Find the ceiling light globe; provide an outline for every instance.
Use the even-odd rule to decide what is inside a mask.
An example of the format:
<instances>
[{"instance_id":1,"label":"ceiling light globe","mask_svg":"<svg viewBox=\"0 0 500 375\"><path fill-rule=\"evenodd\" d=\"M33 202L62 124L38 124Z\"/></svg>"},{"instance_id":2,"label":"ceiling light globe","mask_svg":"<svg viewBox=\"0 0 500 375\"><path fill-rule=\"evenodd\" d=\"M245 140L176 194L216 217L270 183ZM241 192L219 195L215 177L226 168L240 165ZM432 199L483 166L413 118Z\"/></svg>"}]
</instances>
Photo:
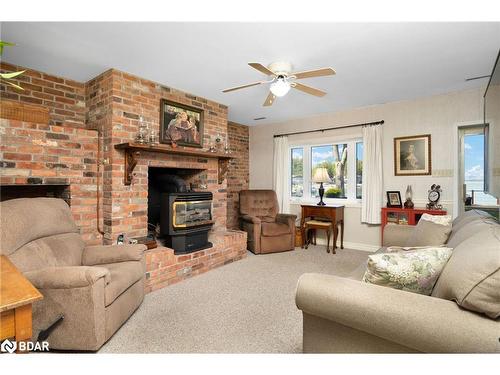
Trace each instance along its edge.
<instances>
[{"instance_id":1,"label":"ceiling light globe","mask_svg":"<svg viewBox=\"0 0 500 375\"><path fill-rule=\"evenodd\" d=\"M270 85L270 90L275 96L280 97L281 97L287 94L290 89L290 83L283 78L280 77Z\"/></svg>"}]
</instances>

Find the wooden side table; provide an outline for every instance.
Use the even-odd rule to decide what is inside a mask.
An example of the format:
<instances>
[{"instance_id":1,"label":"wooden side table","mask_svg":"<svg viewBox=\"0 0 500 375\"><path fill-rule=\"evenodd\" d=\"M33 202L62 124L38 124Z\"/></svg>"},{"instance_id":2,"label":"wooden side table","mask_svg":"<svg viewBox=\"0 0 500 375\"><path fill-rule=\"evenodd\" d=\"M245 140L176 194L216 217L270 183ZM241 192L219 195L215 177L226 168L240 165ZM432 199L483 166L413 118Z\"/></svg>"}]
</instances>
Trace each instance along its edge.
<instances>
[{"instance_id":1,"label":"wooden side table","mask_svg":"<svg viewBox=\"0 0 500 375\"><path fill-rule=\"evenodd\" d=\"M16 342L27 341L32 337L32 304L36 301L41 300L43 296L23 275L11 262L6 256L2 255L0 258L0 341L9 338L14 338Z\"/></svg>"},{"instance_id":2,"label":"wooden side table","mask_svg":"<svg viewBox=\"0 0 500 375\"><path fill-rule=\"evenodd\" d=\"M344 205L329 205L321 206L310 204L302 204L301 207L301 221L302 243L304 247L305 236L305 232L304 223L306 217L320 217L325 219L329 219L333 225L333 232L334 236L333 243L333 253L335 253L337 239L338 237L338 227L340 224L341 249L343 249L344 225Z\"/></svg>"}]
</instances>

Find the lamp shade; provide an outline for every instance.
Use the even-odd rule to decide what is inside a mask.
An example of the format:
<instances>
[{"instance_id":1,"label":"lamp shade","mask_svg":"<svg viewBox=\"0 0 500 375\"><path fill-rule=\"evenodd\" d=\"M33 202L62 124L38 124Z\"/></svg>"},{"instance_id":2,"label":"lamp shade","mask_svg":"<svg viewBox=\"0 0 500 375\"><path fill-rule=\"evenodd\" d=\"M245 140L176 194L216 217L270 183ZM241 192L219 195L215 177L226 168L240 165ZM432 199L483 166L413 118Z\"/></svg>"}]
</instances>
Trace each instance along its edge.
<instances>
[{"instance_id":1,"label":"lamp shade","mask_svg":"<svg viewBox=\"0 0 500 375\"><path fill-rule=\"evenodd\" d=\"M331 182L331 180L329 176L327 168L321 167L315 170L313 177L313 182L316 183L322 183Z\"/></svg>"}]
</instances>

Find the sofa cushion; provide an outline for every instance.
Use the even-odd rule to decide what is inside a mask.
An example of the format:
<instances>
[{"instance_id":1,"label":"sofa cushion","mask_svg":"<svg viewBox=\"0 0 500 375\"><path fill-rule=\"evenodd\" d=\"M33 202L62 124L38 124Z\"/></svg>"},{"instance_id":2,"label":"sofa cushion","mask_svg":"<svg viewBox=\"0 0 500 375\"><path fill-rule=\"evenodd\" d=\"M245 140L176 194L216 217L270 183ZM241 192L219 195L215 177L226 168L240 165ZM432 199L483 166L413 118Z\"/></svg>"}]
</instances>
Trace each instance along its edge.
<instances>
[{"instance_id":1,"label":"sofa cushion","mask_svg":"<svg viewBox=\"0 0 500 375\"><path fill-rule=\"evenodd\" d=\"M366 271L363 277L363 281L369 283L421 294L430 295L436 281L445 265L452 253L452 249L443 247L429 247L421 249L375 254L369 256Z\"/></svg>"},{"instance_id":2,"label":"sofa cushion","mask_svg":"<svg viewBox=\"0 0 500 375\"><path fill-rule=\"evenodd\" d=\"M438 224L434 222L426 220L419 220L414 230L406 242L405 246L409 247L426 246L440 246L446 243L447 240L452 229L451 225L446 225Z\"/></svg>"},{"instance_id":3,"label":"sofa cushion","mask_svg":"<svg viewBox=\"0 0 500 375\"><path fill-rule=\"evenodd\" d=\"M143 268L141 262L137 261L130 261L128 262L124 262L100 265L99 267L107 268L110 272L111 278L110 282L105 287L105 306L109 305L120 295L136 282L144 276Z\"/></svg>"},{"instance_id":4,"label":"sofa cushion","mask_svg":"<svg viewBox=\"0 0 500 375\"><path fill-rule=\"evenodd\" d=\"M431 296L455 301L464 308L485 314L492 318L500 317L500 225L491 223L487 229L475 234L462 242L453 250L453 254L438 280Z\"/></svg>"},{"instance_id":5,"label":"sofa cushion","mask_svg":"<svg viewBox=\"0 0 500 375\"><path fill-rule=\"evenodd\" d=\"M457 228L453 228L447 243L447 247L455 248L461 243L465 240L476 234L481 232L486 231L490 228L492 224L495 224L495 220L492 218L483 217L469 222L468 221L467 225L461 225Z\"/></svg>"},{"instance_id":6,"label":"sofa cushion","mask_svg":"<svg viewBox=\"0 0 500 375\"><path fill-rule=\"evenodd\" d=\"M290 229L288 225L281 223L274 222L274 223L263 222L261 226L262 228L262 236L269 236L267 237L286 235L286 234L290 234Z\"/></svg>"},{"instance_id":7,"label":"sofa cushion","mask_svg":"<svg viewBox=\"0 0 500 375\"><path fill-rule=\"evenodd\" d=\"M470 210L461 214L454 219L452 223L453 227L458 229L461 226L473 221L478 220L489 217L491 218L491 215L483 211L479 210Z\"/></svg>"}]
</instances>

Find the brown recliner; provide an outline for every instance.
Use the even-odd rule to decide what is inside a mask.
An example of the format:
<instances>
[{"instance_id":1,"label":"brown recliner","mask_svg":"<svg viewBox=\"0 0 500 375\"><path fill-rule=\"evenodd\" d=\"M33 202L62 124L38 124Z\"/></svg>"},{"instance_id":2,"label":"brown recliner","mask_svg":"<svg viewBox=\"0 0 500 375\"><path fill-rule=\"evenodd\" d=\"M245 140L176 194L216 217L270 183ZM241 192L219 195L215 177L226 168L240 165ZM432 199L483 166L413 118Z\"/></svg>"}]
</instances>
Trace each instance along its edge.
<instances>
[{"instance_id":1,"label":"brown recliner","mask_svg":"<svg viewBox=\"0 0 500 375\"><path fill-rule=\"evenodd\" d=\"M33 305L33 338L36 339L39 331L47 328L62 314L65 320L51 333L48 339L50 349L95 351L99 349L118 329L142 303L144 296L145 262L143 252L147 248L143 245L89 246L85 245L73 220L72 213L64 200L52 198L23 198L5 201L0 204L0 254L6 255L15 266L25 275L42 294L44 298Z\"/></svg>"},{"instance_id":2,"label":"brown recliner","mask_svg":"<svg viewBox=\"0 0 500 375\"><path fill-rule=\"evenodd\" d=\"M279 208L276 193L272 190L243 190L239 192L240 208L240 221L241 229L247 232L247 248L255 254L279 252L293 250L295 239L295 223L296 215L284 214L278 214Z\"/></svg>"}]
</instances>

